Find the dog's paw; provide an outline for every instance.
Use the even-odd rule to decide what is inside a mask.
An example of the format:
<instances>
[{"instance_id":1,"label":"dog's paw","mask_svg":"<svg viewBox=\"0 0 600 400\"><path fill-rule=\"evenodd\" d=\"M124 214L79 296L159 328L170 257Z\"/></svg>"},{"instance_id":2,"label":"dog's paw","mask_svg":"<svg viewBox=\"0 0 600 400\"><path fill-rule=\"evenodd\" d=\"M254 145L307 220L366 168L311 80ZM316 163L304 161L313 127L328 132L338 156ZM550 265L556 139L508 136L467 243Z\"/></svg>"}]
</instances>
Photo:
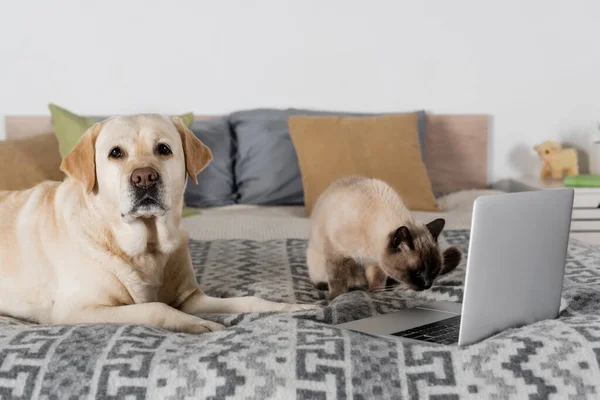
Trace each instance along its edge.
<instances>
[{"instance_id":1,"label":"dog's paw","mask_svg":"<svg viewBox=\"0 0 600 400\"><path fill-rule=\"evenodd\" d=\"M189 333L198 334L214 332L222 330L226 328L225 326L215 322L206 320L200 320L200 321L185 325L181 329L182 332Z\"/></svg>"},{"instance_id":2,"label":"dog's paw","mask_svg":"<svg viewBox=\"0 0 600 400\"><path fill-rule=\"evenodd\" d=\"M282 308L281 306L280 312L293 312L311 310L317 309L322 307L316 304L282 304Z\"/></svg>"}]
</instances>

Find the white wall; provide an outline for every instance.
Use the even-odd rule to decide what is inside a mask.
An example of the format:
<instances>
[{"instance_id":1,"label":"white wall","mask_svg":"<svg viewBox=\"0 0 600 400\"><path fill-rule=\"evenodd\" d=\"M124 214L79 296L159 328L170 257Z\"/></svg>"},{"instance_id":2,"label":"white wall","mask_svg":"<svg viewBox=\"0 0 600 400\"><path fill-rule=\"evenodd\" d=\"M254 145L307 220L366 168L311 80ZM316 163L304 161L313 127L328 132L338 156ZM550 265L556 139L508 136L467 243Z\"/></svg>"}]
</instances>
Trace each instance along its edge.
<instances>
[{"instance_id":1,"label":"white wall","mask_svg":"<svg viewBox=\"0 0 600 400\"><path fill-rule=\"evenodd\" d=\"M489 1L474 0L380 1L320 0L284 1L103 0L89 1L0 1L0 114L47 114L47 102L54 102L79 113L112 114L129 112L218 113L254 106L291 106L370 111L404 110L421 108L440 113L478 112L494 114L493 179L513 176L536 164L530 146L545 139L573 140L585 145L600 115L600 1L519 0Z\"/></svg>"}]
</instances>

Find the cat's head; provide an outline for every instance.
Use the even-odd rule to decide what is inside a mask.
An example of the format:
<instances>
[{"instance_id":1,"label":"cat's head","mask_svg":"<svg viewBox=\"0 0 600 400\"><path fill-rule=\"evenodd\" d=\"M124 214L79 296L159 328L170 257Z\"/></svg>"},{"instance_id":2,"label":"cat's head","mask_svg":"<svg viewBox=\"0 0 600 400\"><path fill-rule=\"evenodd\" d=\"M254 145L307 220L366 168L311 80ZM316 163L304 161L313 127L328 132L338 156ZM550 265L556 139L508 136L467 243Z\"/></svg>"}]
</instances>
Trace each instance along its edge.
<instances>
[{"instance_id":1,"label":"cat's head","mask_svg":"<svg viewBox=\"0 0 600 400\"><path fill-rule=\"evenodd\" d=\"M443 260L439 250L437 240L445 225L445 219L437 219L425 225L421 224L400 227L389 235L387 246L381 260L380 265L384 272L393 279L404 283L414 290L420 291L430 288L434 280L439 274L442 268Z\"/></svg>"}]
</instances>

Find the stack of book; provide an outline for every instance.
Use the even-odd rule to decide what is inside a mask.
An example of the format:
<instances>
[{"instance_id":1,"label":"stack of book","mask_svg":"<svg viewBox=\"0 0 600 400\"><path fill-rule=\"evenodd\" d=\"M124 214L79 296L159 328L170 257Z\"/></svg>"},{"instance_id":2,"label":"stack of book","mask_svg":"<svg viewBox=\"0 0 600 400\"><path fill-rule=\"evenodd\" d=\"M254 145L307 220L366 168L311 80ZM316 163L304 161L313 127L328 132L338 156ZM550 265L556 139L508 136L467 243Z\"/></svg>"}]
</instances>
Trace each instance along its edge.
<instances>
[{"instance_id":1,"label":"stack of book","mask_svg":"<svg viewBox=\"0 0 600 400\"><path fill-rule=\"evenodd\" d=\"M566 187L579 188L600 188L600 175L589 175L583 174L581 175L568 176L564 178L564 184Z\"/></svg>"},{"instance_id":2,"label":"stack of book","mask_svg":"<svg viewBox=\"0 0 600 400\"><path fill-rule=\"evenodd\" d=\"M573 188L575 192L572 217L571 230L575 232L584 232L592 234L600 235L600 175L578 175L566 177L563 182L564 186Z\"/></svg>"}]
</instances>

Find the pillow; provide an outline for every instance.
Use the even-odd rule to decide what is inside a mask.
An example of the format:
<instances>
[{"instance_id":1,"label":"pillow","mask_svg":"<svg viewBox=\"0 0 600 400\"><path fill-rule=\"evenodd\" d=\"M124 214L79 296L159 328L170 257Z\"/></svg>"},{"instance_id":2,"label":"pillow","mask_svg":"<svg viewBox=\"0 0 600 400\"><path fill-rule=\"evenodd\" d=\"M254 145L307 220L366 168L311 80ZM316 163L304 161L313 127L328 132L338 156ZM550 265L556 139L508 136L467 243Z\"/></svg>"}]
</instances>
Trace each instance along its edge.
<instances>
[{"instance_id":1,"label":"pillow","mask_svg":"<svg viewBox=\"0 0 600 400\"><path fill-rule=\"evenodd\" d=\"M58 143L54 134L48 133L49 134L38 135L21 139L0 141L0 190L23 190L28 189L46 180L60 181L64 179L64 174L60 170L61 159L58 152Z\"/></svg>"},{"instance_id":2,"label":"pillow","mask_svg":"<svg viewBox=\"0 0 600 400\"><path fill-rule=\"evenodd\" d=\"M185 204L192 207L205 207L222 206L234 204L236 195L233 170L233 143L228 118L225 116L192 122L190 129L204 144L210 148L214 158L205 169L198 176L198 186L189 180L185 192Z\"/></svg>"},{"instance_id":3,"label":"pillow","mask_svg":"<svg viewBox=\"0 0 600 400\"><path fill-rule=\"evenodd\" d=\"M105 119L104 117L98 117L94 118L78 115L54 104L48 104L51 114L52 123L59 147L59 153L62 159L69 153L86 130L96 123ZM179 117L185 125L189 127L195 119L193 113L187 113ZM184 207L182 216L187 216L195 214L195 211Z\"/></svg>"},{"instance_id":4,"label":"pillow","mask_svg":"<svg viewBox=\"0 0 600 400\"><path fill-rule=\"evenodd\" d=\"M85 116L80 116L54 104L48 104L51 114L52 124L59 143L59 153L63 159L71 150L85 131L95 123L105 119L104 117L93 118ZM185 125L189 128L195 119L193 113L188 113L180 116Z\"/></svg>"},{"instance_id":5,"label":"pillow","mask_svg":"<svg viewBox=\"0 0 600 400\"><path fill-rule=\"evenodd\" d=\"M422 159L418 130L418 113L402 115L388 115L369 117L355 117L293 116L288 118L291 137L298 155L304 190L304 199L307 215L310 215L315 202L320 194L336 179L349 175L356 174L385 181L397 191L409 209L425 211L440 211L435 199L426 169Z\"/></svg>"},{"instance_id":6,"label":"pillow","mask_svg":"<svg viewBox=\"0 0 600 400\"><path fill-rule=\"evenodd\" d=\"M290 138L287 118L296 115L321 116L373 116L381 114L348 113L299 109L256 109L240 111L232 113L229 119L236 143L236 147L234 166L234 174L238 193L236 202L245 204L266 205L301 205L305 202L301 175L295 148ZM419 126L419 139L424 147L426 116L425 112L421 110L418 114Z\"/></svg>"}]
</instances>

